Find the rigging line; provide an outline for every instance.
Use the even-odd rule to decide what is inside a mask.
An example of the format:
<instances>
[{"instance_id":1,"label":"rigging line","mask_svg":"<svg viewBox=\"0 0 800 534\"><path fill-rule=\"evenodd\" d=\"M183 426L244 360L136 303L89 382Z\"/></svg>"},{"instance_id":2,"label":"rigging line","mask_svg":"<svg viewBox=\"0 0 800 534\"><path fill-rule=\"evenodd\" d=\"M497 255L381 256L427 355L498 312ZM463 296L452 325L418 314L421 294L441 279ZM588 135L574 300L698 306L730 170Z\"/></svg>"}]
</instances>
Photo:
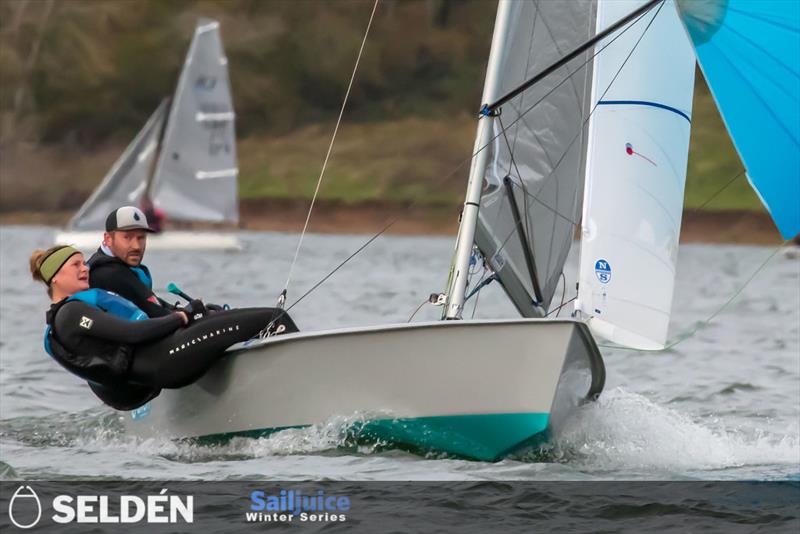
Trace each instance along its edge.
<instances>
[{"instance_id":1,"label":"rigging line","mask_svg":"<svg viewBox=\"0 0 800 534\"><path fill-rule=\"evenodd\" d=\"M593 46L600 41L634 19L648 12L658 3L663 4L663 0L652 0L630 13L590 39L562 58L516 88L492 104L487 104L484 109L490 112L496 111L496 109L526 90L533 85Z\"/></svg>"},{"instance_id":2,"label":"rigging line","mask_svg":"<svg viewBox=\"0 0 800 534\"><path fill-rule=\"evenodd\" d=\"M564 307L578 298L579 297L575 296L562 304L557 308L549 312L544 316L546 317L550 316L552 313L556 313L558 317L558 312Z\"/></svg>"},{"instance_id":3,"label":"rigging line","mask_svg":"<svg viewBox=\"0 0 800 534\"><path fill-rule=\"evenodd\" d=\"M531 51L534 39L537 22L539 20L540 8L538 1L533 4L535 8L534 17L531 27L530 38L528 45L528 51L529 51L524 72L526 76L529 71L531 58L532 56ZM513 147L516 147L519 132L519 128L515 131ZM524 101L524 94L520 100L520 106ZM509 151L513 154L513 149ZM546 23L544 28L547 28Z\"/></svg>"},{"instance_id":4,"label":"rigging line","mask_svg":"<svg viewBox=\"0 0 800 534\"><path fill-rule=\"evenodd\" d=\"M413 319L416 314L421 310L424 305L430 301L427 297L415 310L411 315L406 323L410 323Z\"/></svg>"},{"instance_id":5,"label":"rigging line","mask_svg":"<svg viewBox=\"0 0 800 534\"><path fill-rule=\"evenodd\" d=\"M328 149L326 154L306 218L302 232L297 245L284 288L284 294L287 291L293 272L308 226L314 206L332 150L349 96L360 61L371 26L378 6L379 0L375 0L371 14L368 23L347 88Z\"/></svg>"},{"instance_id":6,"label":"rigging line","mask_svg":"<svg viewBox=\"0 0 800 534\"><path fill-rule=\"evenodd\" d=\"M646 12L641 14L638 18L628 25L599 49L597 50L573 71L568 73L565 77L543 95L524 111L505 128L506 130L512 127L537 106L557 90L573 76L579 72L596 57L623 35L636 25L646 14ZM492 144L502 133L502 132L492 137L486 144L468 158L469 161L484 149ZM445 179L449 178L452 174L446 177ZM588 121L588 116L584 123ZM624 66L625 62L621 65Z\"/></svg>"},{"instance_id":7,"label":"rigging line","mask_svg":"<svg viewBox=\"0 0 800 534\"><path fill-rule=\"evenodd\" d=\"M581 136L583 129L598 106L597 102L584 120L578 133L574 136L548 176L543 182L535 194L531 194L524 185L524 181L516 163L513 153L509 155L518 175L523 194L531 198L549 210L555 215L564 219L571 224L573 228L579 226L577 223L537 197L541 192L571 149L577 139ZM589 62L629 29L636 25L648 12L644 12L621 32L594 54L579 67L568 75L562 81L525 111L507 127L503 125L502 120L498 117L501 133L505 138L508 145L508 140L505 132L534 108L565 82L582 69ZM637 40L598 100L602 101L639 45L663 7L663 2L653 15ZM516 230L516 226L504 240L501 246L496 253L500 252L506 245L510 237ZM526 209L526 232L530 232L527 216ZM527 201L523 203L527 207Z\"/></svg>"},{"instance_id":8,"label":"rigging line","mask_svg":"<svg viewBox=\"0 0 800 534\"><path fill-rule=\"evenodd\" d=\"M482 150L491 144L533 109L568 80L583 69L587 64L630 29L636 25L646 15L646 11L620 32L601 48L595 52L574 71L570 73L561 81L526 110L506 127L500 119L501 132L496 135L483 147L476 152L470 159L475 156ZM571 140L564 152L556 163L550 175L546 178L536 194L531 194L522 186L523 194L532 198L555 215L564 219L575 227L579 224L541 200L537 196L558 167L564 159L574 143L578 139L591 116L597 108L596 103L583 122L578 134ZM658 10L645 28L629 54L622 63L602 95L600 101L605 96L636 48L658 13ZM495 254L503 250L509 239L515 233L516 227L505 238ZM524 184L521 174L517 168L520 184ZM514 163L513 154L509 155ZM444 179L449 179L452 173ZM663 5L659 7L659 12Z\"/></svg>"},{"instance_id":9,"label":"rigging line","mask_svg":"<svg viewBox=\"0 0 800 534\"><path fill-rule=\"evenodd\" d=\"M533 297L537 304L543 302L543 297L541 289L539 285L538 275L531 248L527 234L527 229L522 229L523 222L520 216L517 201L514 195L512 181L509 176L503 179L506 192L509 198L509 203L516 233L519 239L519 243L534 292Z\"/></svg>"},{"instance_id":10,"label":"rigging line","mask_svg":"<svg viewBox=\"0 0 800 534\"><path fill-rule=\"evenodd\" d=\"M557 318L561 309L565 304L564 300L565 296L566 288L566 278L564 273L562 269L560 276L562 283L562 294L559 307L558 306L556 316Z\"/></svg>"},{"instance_id":11,"label":"rigging line","mask_svg":"<svg viewBox=\"0 0 800 534\"><path fill-rule=\"evenodd\" d=\"M506 133L507 129L504 127L501 116L498 116L498 121L509 152L511 163L516 172L523 192L524 222L524 230L528 240L531 244L530 250L535 249L534 238L534 233L531 228L530 221L530 213L531 209L527 200L529 195L526 184L518 167L514 155L514 149L510 144ZM549 164L552 164L549 153L545 148L537 133L527 126L527 124L523 119L522 123L534 136L537 142L544 152ZM514 148L516 144L520 128L518 127L515 132ZM534 288L538 287L538 280L533 281ZM536 277L535 268L530 275ZM523 92L520 105L524 99L524 94ZM536 295L536 299L540 299L541 295ZM552 244L552 235L551 237L551 246ZM523 246L523 250L527 247Z\"/></svg>"},{"instance_id":12,"label":"rigging line","mask_svg":"<svg viewBox=\"0 0 800 534\"><path fill-rule=\"evenodd\" d=\"M548 35L552 41L555 48L559 55L563 57L563 51L551 27L548 23L546 17L542 14L541 19L543 24ZM572 92L579 103L580 101L577 89L573 82L572 87ZM591 35L586 36L591 38ZM592 10L596 12L596 9ZM591 20L591 14L590 17ZM527 75L527 69L526 72Z\"/></svg>"},{"instance_id":13,"label":"rigging line","mask_svg":"<svg viewBox=\"0 0 800 534\"><path fill-rule=\"evenodd\" d=\"M329 273L316 283L307 291L287 308L287 312L289 310L305 298L309 294L323 283L348 262L365 248L389 229L399 219L394 219L381 230L369 239L350 255L346 258L336 267Z\"/></svg>"},{"instance_id":14,"label":"rigging line","mask_svg":"<svg viewBox=\"0 0 800 534\"><path fill-rule=\"evenodd\" d=\"M732 303L744 290L752 281L766 266L773 257L785 246L790 244L791 240L787 240L777 247L769 255L736 291L732 294L730 298L725 302L706 319L700 322L695 324L694 328L688 329L683 333L675 336L674 340L661 349L638 349L617 345L604 345L598 344L599 347L640 352L659 352L668 350L674 347L680 343L692 337L702 328L706 326Z\"/></svg>"},{"instance_id":15,"label":"rigging line","mask_svg":"<svg viewBox=\"0 0 800 534\"><path fill-rule=\"evenodd\" d=\"M621 31L600 49L596 51L574 71L570 73L517 118L509 124L508 129L516 123L568 80L572 76L578 72L599 54L623 35L640 20L644 17L646 11ZM335 272L378 237L384 233L399 220L400 216L395 216L387 225L326 276L318 282L291 305L289 309L295 305L323 283ZM475 152L461 161L447 174L435 182L437 185L445 183L457 173L464 165L490 146L501 136L503 132L495 135ZM265 329L269 328L286 312L282 310L278 317L274 318ZM419 202L415 200L405 206L406 211ZM503 246L514 232L513 231L505 238ZM543 203L544 206L552 210L549 206ZM578 225L568 218L573 225ZM557 215L564 216L555 211Z\"/></svg>"},{"instance_id":16,"label":"rigging line","mask_svg":"<svg viewBox=\"0 0 800 534\"><path fill-rule=\"evenodd\" d=\"M508 233L502 241L501 245L497 249L492 257L496 256L503 250L510 239L517 231L515 227ZM510 202L507 195L504 198L505 200Z\"/></svg>"},{"instance_id":17,"label":"rigging line","mask_svg":"<svg viewBox=\"0 0 800 534\"><path fill-rule=\"evenodd\" d=\"M651 26L664 4L662 3L649 22L625 59L622 63L599 99L594 105L584 121L580 130L572 139L559 159L548 177L544 179L542 184L532 198L575 226L579 225L578 224L547 205L543 201L539 200L537 195L541 192L558 167L563 161L574 143L581 135L584 128L602 100L611 88L632 55ZM625 31L635 25L645 14L628 26ZM590 59L592 59L614 41L612 40ZM570 76L574 75L578 71L574 71ZM616 37L622 36L623 31ZM530 112L529 108L525 113Z\"/></svg>"},{"instance_id":18,"label":"rigging line","mask_svg":"<svg viewBox=\"0 0 800 534\"><path fill-rule=\"evenodd\" d=\"M695 212L699 211L713 200L726 189L735 182L735 181L746 173L746 169L743 169L737 174L728 182L701 205L693 210Z\"/></svg>"},{"instance_id":19,"label":"rigging line","mask_svg":"<svg viewBox=\"0 0 800 534\"><path fill-rule=\"evenodd\" d=\"M279 314L271 320L261 333L269 331L274 324L296 305L325 282L342 267L369 245L384 233L399 220L399 217L395 217L378 232L364 243L337 266L317 282L308 290L290 305L285 309L281 309Z\"/></svg>"},{"instance_id":20,"label":"rigging line","mask_svg":"<svg viewBox=\"0 0 800 534\"><path fill-rule=\"evenodd\" d=\"M471 315L471 319L474 319L478 304L480 295L480 289L482 289L481 284L486 276L488 270L484 266L484 270L476 286L477 289L478 287L478 291L475 295L475 302L473 308L472 314Z\"/></svg>"},{"instance_id":21,"label":"rigging line","mask_svg":"<svg viewBox=\"0 0 800 534\"><path fill-rule=\"evenodd\" d=\"M517 165L513 150L511 146L502 121L502 117L498 116L498 121L500 125L501 132L508 148L512 166L513 166L518 176L523 193L527 195L527 188ZM528 203L527 201L523 203L525 210L524 225L525 225L523 237L527 237L531 244L531 249L534 249L533 234L530 228ZM510 190L509 195L511 199L510 202L516 202L512 192ZM534 269L530 272L531 276L536 276L535 265L534 263ZM536 286L536 281L534 281L534 286Z\"/></svg>"},{"instance_id":22,"label":"rigging line","mask_svg":"<svg viewBox=\"0 0 800 534\"><path fill-rule=\"evenodd\" d=\"M593 54L582 64L574 71L571 72L566 76L548 92L535 102L518 117L508 125L505 129L509 129L522 119L526 115L542 102L573 76L579 72L592 60L626 32L637 24L647 13L642 14L600 49ZM554 175L552 171L534 195L525 191L524 193L559 217L563 218L574 226L579 224L568 217L567 217L538 198L538 195L551 177ZM663 3L645 28L629 54L623 62L601 97L605 96L611 87L630 57L649 28L663 5ZM598 106L595 104L583 123L580 131L571 141L564 152L554 166L553 171L559 166L574 143L580 136L582 131L589 119ZM502 132L490 140L492 142L503 133Z\"/></svg>"}]
</instances>

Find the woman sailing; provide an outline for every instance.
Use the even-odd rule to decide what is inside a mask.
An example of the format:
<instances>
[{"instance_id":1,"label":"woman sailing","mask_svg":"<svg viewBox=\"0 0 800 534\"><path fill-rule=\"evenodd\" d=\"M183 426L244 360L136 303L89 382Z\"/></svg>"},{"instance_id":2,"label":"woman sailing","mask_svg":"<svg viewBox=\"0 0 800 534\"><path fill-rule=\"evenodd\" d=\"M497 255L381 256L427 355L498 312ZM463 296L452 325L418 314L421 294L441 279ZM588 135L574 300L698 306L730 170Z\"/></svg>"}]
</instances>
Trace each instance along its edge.
<instances>
[{"instance_id":1,"label":"woman sailing","mask_svg":"<svg viewBox=\"0 0 800 534\"><path fill-rule=\"evenodd\" d=\"M299 331L287 313L274 308L245 308L208 313L200 300L196 300L164 317L149 319L145 313L129 301L112 292L89 288L89 270L80 251L70 246L57 246L46 250L35 250L30 258L30 268L33 278L44 283L52 302L46 316L45 349L64 368L88 382L95 394L108 405L119 410L135 409L158 395L162 388L180 388L197 381L232 345L255 337L268 325L274 323L278 330L287 333Z\"/></svg>"}]
</instances>

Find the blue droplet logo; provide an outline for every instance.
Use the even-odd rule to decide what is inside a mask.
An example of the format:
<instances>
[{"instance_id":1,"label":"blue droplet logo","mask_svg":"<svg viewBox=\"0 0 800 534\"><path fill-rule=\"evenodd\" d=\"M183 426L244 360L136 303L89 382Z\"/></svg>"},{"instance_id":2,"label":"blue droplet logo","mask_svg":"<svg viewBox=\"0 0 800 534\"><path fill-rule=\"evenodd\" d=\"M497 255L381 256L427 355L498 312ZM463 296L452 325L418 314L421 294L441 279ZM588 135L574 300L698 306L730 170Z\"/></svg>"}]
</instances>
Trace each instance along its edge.
<instances>
[{"instance_id":1,"label":"blue droplet logo","mask_svg":"<svg viewBox=\"0 0 800 534\"><path fill-rule=\"evenodd\" d=\"M141 220L140 219L139 214L135 212L134 211L133 218L137 221Z\"/></svg>"}]
</instances>

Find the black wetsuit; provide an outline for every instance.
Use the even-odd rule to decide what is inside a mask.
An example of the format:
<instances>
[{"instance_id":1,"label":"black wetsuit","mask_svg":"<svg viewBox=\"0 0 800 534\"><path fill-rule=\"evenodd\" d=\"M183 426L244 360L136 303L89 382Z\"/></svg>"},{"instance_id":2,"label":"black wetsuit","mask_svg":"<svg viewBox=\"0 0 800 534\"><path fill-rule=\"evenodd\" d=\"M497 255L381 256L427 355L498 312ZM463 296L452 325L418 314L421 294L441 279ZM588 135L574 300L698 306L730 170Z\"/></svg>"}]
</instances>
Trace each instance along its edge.
<instances>
[{"instance_id":1,"label":"black wetsuit","mask_svg":"<svg viewBox=\"0 0 800 534\"><path fill-rule=\"evenodd\" d=\"M161 388L179 388L190 384L199 378L219 359L232 344L253 338L281 312L271 308L249 308L216 312L200 319L188 327L182 328L182 319L176 314L154 319L132 320L124 319L80 300L65 300L52 305L47 317L49 328L46 344L48 351L66 369L89 382L94 392L107 404L120 410L129 410L140 406L157 395ZM289 315L283 314L275 323L285 326L285 332L296 332L297 328Z\"/></svg>"},{"instance_id":2,"label":"black wetsuit","mask_svg":"<svg viewBox=\"0 0 800 534\"><path fill-rule=\"evenodd\" d=\"M131 267L119 258L105 254L102 249L98 249L87 262L90 268L90 287L115 292L130 301L152 318L167 316L175 311L173 306L156 296L152 289L152 278L148 268L142 264L137 267Z\"/></svg>"}]
</instances>

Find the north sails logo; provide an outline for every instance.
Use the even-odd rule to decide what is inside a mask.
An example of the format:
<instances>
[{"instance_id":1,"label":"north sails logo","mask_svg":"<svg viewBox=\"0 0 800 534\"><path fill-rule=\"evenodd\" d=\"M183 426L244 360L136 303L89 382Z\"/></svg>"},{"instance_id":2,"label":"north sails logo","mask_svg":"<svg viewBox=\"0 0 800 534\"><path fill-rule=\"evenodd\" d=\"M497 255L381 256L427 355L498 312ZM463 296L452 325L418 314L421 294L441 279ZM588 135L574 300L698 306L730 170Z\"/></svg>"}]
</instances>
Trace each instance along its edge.
<instances>
[{"instance_id":1,"label":"north sails logo","mask_svg":"<svg viewBox=\"0 0 800 534\"><path fill-rule=\"evenodd\" d=\"M169 351L170 356L184 349L191 347L216 336L220 336L225 334L234 332L239 330L239 325L238 324L207 333L181 344L180 346L176 346Z\"/></svg>"},{"instance_id":2,"label":"north sails logo","mask_svg":"<svg viewBox=\"0 0 800 534\"><path fill-rule=\"evenodd\" d=\"M8 515L11 522L17 527L21 529L28 529L33 527L40 521L42 514L42 508L41 503L37 494L30 486L22 485L15 492L9 501L8 510ZM24 510L24 508L31 508L35 505L35 513L30 513L34 510Z\"/></svg>"},{"instance_id":3,"label":"north sails logo","mask_svg":"<svg viewBox=\"0 0 800 534\"><path fill-rule=\"evenodd\" d=\"M604 259L597 259L595 266L595 272L598 279L601 283L606 284L611 281L611 267L608 261Z\"/></svg>"}]
</instances>

